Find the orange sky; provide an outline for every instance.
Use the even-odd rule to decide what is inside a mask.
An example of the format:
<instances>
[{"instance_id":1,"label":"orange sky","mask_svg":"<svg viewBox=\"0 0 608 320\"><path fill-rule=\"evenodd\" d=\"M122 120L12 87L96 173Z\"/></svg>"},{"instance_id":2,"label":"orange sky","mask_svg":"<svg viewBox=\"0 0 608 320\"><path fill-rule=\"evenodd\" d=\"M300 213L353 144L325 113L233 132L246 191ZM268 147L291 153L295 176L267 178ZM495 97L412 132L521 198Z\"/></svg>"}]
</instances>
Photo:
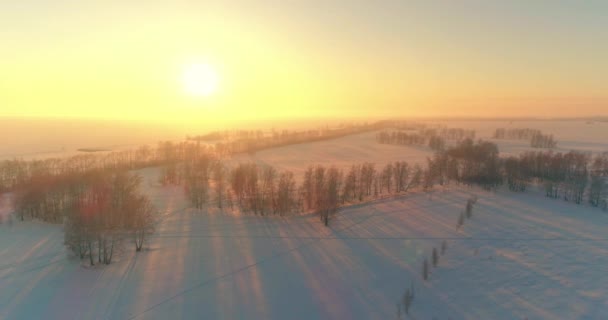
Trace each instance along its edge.
<instances>
[{"instance_id":1,"label":"orange sky","mask_svg":"<svg viewBox=\"0 0 608 320\"><path fill-rule=\"evenodd\" d=\"M261 1L119 1L22 0L0 3L0 116L75 117L114 119L136 119L170 123L199 122L227 123L255 119L315 117L461 116L551 116L608 115L608 23L606 2L538 1L481 2L369 1ZM206 96L190 94L182 80L184 71L198 64L210 65L216 74L217 90Z\"/></svg>"}]
</instances>

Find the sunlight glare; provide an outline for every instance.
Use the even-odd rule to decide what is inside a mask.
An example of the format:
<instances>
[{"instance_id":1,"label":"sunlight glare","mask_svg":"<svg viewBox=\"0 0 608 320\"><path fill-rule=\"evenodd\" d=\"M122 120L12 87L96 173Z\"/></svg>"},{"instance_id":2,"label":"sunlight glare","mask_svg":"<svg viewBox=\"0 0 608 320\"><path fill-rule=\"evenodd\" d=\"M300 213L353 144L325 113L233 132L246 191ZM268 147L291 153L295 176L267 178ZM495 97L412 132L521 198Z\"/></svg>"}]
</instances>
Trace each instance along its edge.
<instances>
[{"instance_id":1,"label":"sunlight glare","mask_svg":"<svg viewBox=\"0 0 608 320\"><path fill-rule=\"evenodd\" d=\"M218 82L217 72L208 64L194 64L185 68L182 79L185 91L189 94L195 96L202 96L206 97L212 95L217 90Z\"/></svg>"}]
</instances>

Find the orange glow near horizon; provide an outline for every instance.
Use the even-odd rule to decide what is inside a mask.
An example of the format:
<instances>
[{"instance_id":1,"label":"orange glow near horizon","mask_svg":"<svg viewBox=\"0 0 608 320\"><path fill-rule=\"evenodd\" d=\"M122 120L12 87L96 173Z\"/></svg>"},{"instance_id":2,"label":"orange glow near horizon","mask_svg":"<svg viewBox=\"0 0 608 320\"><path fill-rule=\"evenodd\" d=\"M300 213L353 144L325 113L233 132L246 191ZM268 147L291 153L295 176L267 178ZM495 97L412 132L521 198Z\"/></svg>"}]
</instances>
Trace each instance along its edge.
<instances>
[{"instance_id":1,"label":"orange glow near horizon","mask_svg":"<svg viewBox=\"0 0 608 320\"><path fill-rule=\"evenodd\" d=\"M555 20L536 19L546 9L512 4L479 6L482 13L490 18L471 21L472 13L447 2L443 5L390 3L383 5L355 0L348 9L334 3L257 5L242 0L231 4L156 4L140 5L115 1L69 5L60 1L52 6L43 0L27 0L34 5L0 4L0 40L4 44L0 56L0 116L39 117L72 117L135 120L174 123L201 120L225 123L274 118L429 116L474 116L481 117L606 115L608 97L605 76L608 72L608 43L600 40L608 28L598 28L596 24L606 24L595 8L581 6L574 9L563 3L555 4ZM560 24L558 17L567 18L572 25ZM444 9L452 12L446 18L439 13Z\"/></svg>"}]
</instances>

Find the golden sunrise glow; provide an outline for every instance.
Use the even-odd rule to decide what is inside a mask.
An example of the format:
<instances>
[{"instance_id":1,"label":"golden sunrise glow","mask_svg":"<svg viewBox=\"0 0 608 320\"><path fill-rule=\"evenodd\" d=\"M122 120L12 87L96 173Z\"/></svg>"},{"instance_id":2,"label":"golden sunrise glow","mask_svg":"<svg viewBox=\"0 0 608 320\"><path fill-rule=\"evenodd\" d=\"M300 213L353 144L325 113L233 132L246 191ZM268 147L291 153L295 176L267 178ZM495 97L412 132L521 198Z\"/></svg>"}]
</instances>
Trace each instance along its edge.
<instances>
[{"instance_id":1,"label":"golden sunrise glow","mask_svg":"<svg viewBox=\"0 0 608 320\"><path fill-rule=\"evenodd\" d=\"M47 6L21 5L19 1L0 4L0 116L76 117L145 120L177 123L201 120L226 123L238 120L281 118L432 116L563 116L605 114L608 99L605 75L608 70L608 42L602 41L608 26L598 10L582 7L573 14L571 9L557 12L572 20L572 26L560 23L561 19L547 21L535 18L545 13L532 5L526 15L499 19L506 9L494 4L482 6L488 19L478 20L471 16L473 11L450 5L450 20L440 15L439 4L398 2L393 5L365 1L351 7L332 2L285 2L275 5L236 0L233 4L198 2L149 2L144 6L126 1L109 0ZM517 6L504 3L511 10L520 10Z\"/></svg>"},{"instance_id":2,"label":"golden sunrise glow","mask_svg":"<svg viewBox=\"0 0 608 320\"><path fill-rule=\"evenodd\" d=\"M218 76L215 70L209 65L200 63L188 66L184 71L182 79L185 91L189 94L196 96L210 96L218 89Z\"/></svg>"}]
</instances>

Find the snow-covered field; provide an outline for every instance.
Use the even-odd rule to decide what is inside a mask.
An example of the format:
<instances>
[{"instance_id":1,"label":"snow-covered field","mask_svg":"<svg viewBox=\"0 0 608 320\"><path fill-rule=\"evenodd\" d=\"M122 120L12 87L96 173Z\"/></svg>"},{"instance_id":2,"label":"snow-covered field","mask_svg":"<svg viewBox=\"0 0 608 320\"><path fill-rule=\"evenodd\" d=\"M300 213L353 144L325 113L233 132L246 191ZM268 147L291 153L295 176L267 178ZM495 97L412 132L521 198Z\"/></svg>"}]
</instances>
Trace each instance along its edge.
<instances>
[{"instance_id":1,"label":"snow-covered field","mask_svg":"<svg viewBox=\"0 0 608 320\"><path fill-rule=\"evenodd\" d=\"M181 141L187 135L203 134L214 127L190 129L180 127L176 128L153 126L145 126L141 124L112 123L85 121L34 120L30 121L0 118L0 127L3 133L0 137L0 160L17 158L26 159L41 159L51 157L65 157L78 154L77 148L99 148L117 151L127 149L132 149L145 144L154 145L161 140ZM296 165L296 171L302 164L326 162L330 160L350 164L352 159L356 161L371 161L379 163L390 161L396 154L408 161L418 161L425 158L429 153L427 148L391 146L378 146L374 139L375 133L366 133L323 142L284 147L260 152L255 157L260 162L272 162L287 167ZM592 151L608 151L608 122L590 122L583 120L489 120L481 121L447 120L445 121L421 121L434 124L441 124L451 128L475 129L477 133L477 138L490 139L496 128L527 128L538 129L548 134L553 134L558 142L557 151L568 151L573 149ZM531 149L528 141L506 140L495 140L504 154L514 154ZM284 129L295 130L309 129L328 124L330 120L326 122L292 124ZM272 127L267 124L261 124L250 128L267 130Z\"/></svg>"},{"instance_id":2,"label":"snow-covered field","mask_svg":"<svg viewBox=\"0 0 608 320\"><path fill-rule=\"evenodd\" d=\"M426 146L407 146L380 144L376 142L376 132L368 132L360 134L351 135L335 139L311 143L299 144L263 150L253 155L245 154L240 154L235 157L235 161L245 162L249 161L264 165L270 165L280 170L289 170L299 177L309 165L315 165L334 166L346 170L352 165L367 162L375 163L377 169L381 169L386 163L404 160L411 164L424 164L427 157L433 157L433 152Z\"/></svg>"},{"instance_id":3,"label":"snow-covered field","mask_svg":"<svg viewBox=\"0 0 608 320\"><path fill-rule=\"evenodd\" d=\"M236 161L245 162L249 161L264 165L271 165L281 170L290 170L299 178L307 166L321 164L327 166L335 166L346 170L353 164L365 162L375 163L377 169L382 168L386 163L396 161L406 161L411 165L416 164L425 165L427 157L433 157L433 151L425 146L406 146L381 144L377 143L375 137L378 132L369 132L320 142L292 145L260 151L253 155L243 154L235 156ZM572 150L595 152L603 152L608 151L608 122L600 122L588 123L584 121L457 121L431 122L445 125L452 128L476 129L476 138L491 141L497 144L501 155L517 155L526 151L541 151L546 149L537 149L530 147L530 142L525 140L490 139L497 128L527 128L538 129L547 134L553 134L558 142L558 146L552 151L559 152L568 152Z\"/></svg>"},{"instance_id":4,"label":"snow-covered field","mask_svg":"<svg viewBox=\"0 0 608 320\"><path fill-rule=\"evenodd\" d=\"M157 169L151 168L140 171L145 178L144 187L159 209L159 223L144 252L136 254L129 242L115 262L108 266L88 267L66 253L61 226L32 222L7 221L9 207L0 198L0 294L0 319L396 319L396 303L412 282L417 293L411 310L414 319L608 319L608 214L597 209L546 198L534 191L523 194L501 190L496 193L454 186L428 194L414 192L401 197L353 206L342 210L327 229L314 216L275 218L199 212L188 208L180 187L161 187L156 183ZM253 156L239 156L238 160L270 164L299 173L309 164L335 165L342 168L365 161L374 162L378 168L388 161L403 160L419 164L432 153L426 148L380 145L375 142L373 132L328 141L290 146L262 151ZM536 128L555 135L562 149L608 150L608 123L513 123L513 127ZM447 250L427 282L421 279L422 260L430 258L433 246L439 249L443 240L447 240ZM473 216L459 231L456 227L457 216L473 193L479 197ZM498 141L502 153L517 153L527 149L525 141ZM477 123L478 137L487 139L496 127L507 127L508 122L488 124ZM452 123L450 127L471 127L464 123Z\"/></svg>"},{"instance_id":5,"label":"snow-covered field","mask_svg":"<svg viewBox=\"0 0 608 320\"><path fill-rule=\"evenodd\" d=\"M608 151L608 122L591 122L583 120L519 120L515 121L497 120L491 121L452 121L432 122L444 124L449 127L471 129L475 129L477 133L476 137L497 143L501 154L516 155L524 151L535 150L539 150L530 147L529 141L525 140L498 140L490 139L497 128L528 128L541 130L544 134L553 134L557 142L557 147L553 151L562 152L567 152L571 150L598 152Z\"/></svg>"},{"instance_id":6,"label":"snow-covered field","mask_svg":"<svg viewBox=\"0 0 608 320\"><path fill-rule=\"evenodd\" d=\"M161 211L161 220L147 250L136 255L129 247L112 265L92 268L81 266L77 260L66 255L60 226L31 222L0 225L0 319L7 319L331 319L394 319L396 310L395 304L411 282L417 291L411 314L417 319L602 319L608 314L608 279L605 267L608 263L608 215L595 209L547 199L537 194L494 193L454 186L431 194L412 193L399 198L359 205L343 210L329 228L323 228L316 217L267 218L219 213L208 214L187 209L179 188L160 187L153 182L155 170L147 169L143 173L149 180L144 184ZM422 259L429 258L433 247L439 248L445 238L449 247L426 283L421 278ZM455 228L458 215L471 193L480 197L473 216L459 231Z\"/></svg>"}]
</instances>

